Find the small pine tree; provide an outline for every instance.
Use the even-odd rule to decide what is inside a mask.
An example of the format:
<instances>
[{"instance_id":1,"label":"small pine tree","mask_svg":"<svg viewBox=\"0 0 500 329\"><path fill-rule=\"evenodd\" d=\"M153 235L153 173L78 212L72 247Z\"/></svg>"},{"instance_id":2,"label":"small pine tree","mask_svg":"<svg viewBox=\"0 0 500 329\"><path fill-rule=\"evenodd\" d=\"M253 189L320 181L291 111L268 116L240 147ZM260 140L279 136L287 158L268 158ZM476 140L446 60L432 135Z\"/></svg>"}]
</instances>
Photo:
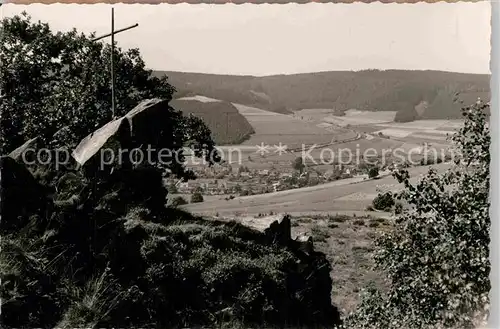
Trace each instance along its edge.
<instances>
[{"instance_id":1,"label":"small pine tree","mask_svg":"<svg viewBox=\"0 0 500 329\"><path fill-rule=\"evenodd\" d=\"M368 170L368 176L369 178L373 178L378 177L379 173L379 168L377 167L373 167Z\"/></svg>"}]
</instances>

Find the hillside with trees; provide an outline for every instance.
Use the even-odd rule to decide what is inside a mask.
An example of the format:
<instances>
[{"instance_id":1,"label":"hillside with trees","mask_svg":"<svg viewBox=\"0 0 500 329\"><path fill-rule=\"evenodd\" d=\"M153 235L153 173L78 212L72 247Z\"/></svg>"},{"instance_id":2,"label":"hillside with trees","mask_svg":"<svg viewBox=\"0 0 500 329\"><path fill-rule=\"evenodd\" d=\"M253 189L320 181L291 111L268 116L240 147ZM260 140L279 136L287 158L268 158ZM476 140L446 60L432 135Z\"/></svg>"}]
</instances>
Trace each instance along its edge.
<instances>
[{"instance_id":1,"label":"hillside with trees","mask_svg":"<svg viewBox=\"0 0 500 329\"><path fill-rule=\"evenodd\" d=\"M365 70L356 72L339 71L257 77L174 72L154 72L155 76L168 76L170 82L174 84L182 95L190 93L261 108L277 112L287 112L307 108L331 108L337 110L347 110L352 108L375 111L399 111L404 112L401 117L408 118L414 108L422 102L429 104L421 118L460 118L461 94L465 105L469 104L471 99L475 100L480 96L484 101L489 101L489 75L456 73L439 71L379 70Z\"/></svg>"},{"instance_id":2,"label":"hillside with trees","mask_svg":"<svg viewBox=\"0 0 500 329\"><path fill-rule=\"evenodd\" d=\"M210 129L212 138L217 145L232 144L239 144L250 137L255 131L247 120L231 103L225 102L202 102L197 100L187 99L176 99L170 102L171 106L181 111L186 115L191 114L201 119L207 126Z\"/></svg>"}]
</instances>

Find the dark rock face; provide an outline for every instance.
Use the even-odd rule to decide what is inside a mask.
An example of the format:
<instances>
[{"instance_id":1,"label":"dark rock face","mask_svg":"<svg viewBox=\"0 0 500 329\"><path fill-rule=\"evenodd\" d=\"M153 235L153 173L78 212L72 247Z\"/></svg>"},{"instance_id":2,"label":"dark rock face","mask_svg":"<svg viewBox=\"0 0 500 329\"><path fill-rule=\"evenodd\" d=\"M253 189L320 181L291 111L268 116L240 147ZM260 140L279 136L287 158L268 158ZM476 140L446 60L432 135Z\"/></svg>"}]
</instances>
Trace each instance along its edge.
<instances>
[{"instance_id":1,"label":"dark rock face","mask_svg":"<svg viewBox=\"0 0 500 329\"><path fill-rule=\"evenodd\" d=\"M23 165L17 162L12 158L8 156L4 156L0 158L1 182L1 210L0 231L1 235L16 231L27 225L34 216L42 216L50 206L50 199L49 194L50 190L38 183L28 169Z\"/></svg>"},{"instance_id":2,"label":"dark rock face","mask_svg":"<svg viewBox=\"0 0 500 329\"><path fill-rule=\"evenodd\" d=\"M268 228L263 231L269 238L272 243L278 243L286 245L291 241L291 223L289 215L285 215L273 222L272 222Z\"/></svg>"},{"instance_id":3,"label":"dark rock face","mask_svg":"<svg viewBox=\"0 0 500 329\"><path fill-rule=\"evenodd\" d=\"M303 235L299 235L295 240L295 241L299 247L299 249L308 254L310 254L314 251L313 240L311 236Z\"/></svg>"}]
</instances>

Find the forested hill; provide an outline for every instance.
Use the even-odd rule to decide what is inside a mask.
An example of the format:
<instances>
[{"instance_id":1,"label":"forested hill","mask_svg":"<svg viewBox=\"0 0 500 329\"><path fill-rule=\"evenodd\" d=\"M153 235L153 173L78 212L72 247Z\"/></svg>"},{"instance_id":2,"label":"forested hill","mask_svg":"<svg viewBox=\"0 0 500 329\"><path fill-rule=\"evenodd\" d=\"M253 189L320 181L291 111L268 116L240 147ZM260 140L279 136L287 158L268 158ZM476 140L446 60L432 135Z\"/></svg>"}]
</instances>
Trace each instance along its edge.
<instances>
[{"instance_id":1,"label":"forested hill","mask_svg":"<svg viewBox=\"0 0 500 329\"><path fill-rule=\"evenodd\" d=\"M237 109L231 104L227 102L204 102L195 100L181 99L176 99L169 103L173 107L187 114L192 114L202 119L210 130L212 138L218 145L233 144L240 144L254 133L254 130L245 117L239 113Z\"/></svg>"},{"instance_id":2,"label":"forested hill","mask_svg":"<svg viewBox=\"0 0 500 329\"><path fill-rule=\"evenodd\" d=\"M406 121L413 118L461 118L460 99L467 104L473 102L479 97L488 101L490 96L490 75L482 74L470 74L436 71L380 70L366 70L357 72L345 71L338 71L285 75L277 75L260 77L157 71L155 75L166 75L178 91L175 97L190 95L202 95L230 102L234 102L257 107L277 112L287 112L307 108L330 108L340 110L353 108L377 111L398 111L397 120Z\"/></svg>"}]
</instances>

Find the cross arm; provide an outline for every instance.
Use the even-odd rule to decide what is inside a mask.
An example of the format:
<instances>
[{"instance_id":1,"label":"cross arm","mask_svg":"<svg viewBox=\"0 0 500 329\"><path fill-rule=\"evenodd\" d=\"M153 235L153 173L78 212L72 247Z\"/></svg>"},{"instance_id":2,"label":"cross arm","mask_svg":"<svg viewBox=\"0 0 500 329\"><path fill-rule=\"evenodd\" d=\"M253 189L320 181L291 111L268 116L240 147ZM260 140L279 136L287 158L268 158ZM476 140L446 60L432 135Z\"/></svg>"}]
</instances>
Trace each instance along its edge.
<instances>
[{"instance_id":1,"label":"cross arm","mask_svg":"<svg viewBox=\"0 0 500 329\"><path fill-rule=\"evenodd\" d=\"M131 26L120 29L115 31L111 33L106 34L92 39L92 41L96 41L110 36L127 30L134 28L138 26L138 23L135 24Z\"/></svg>"}]
</instances>

